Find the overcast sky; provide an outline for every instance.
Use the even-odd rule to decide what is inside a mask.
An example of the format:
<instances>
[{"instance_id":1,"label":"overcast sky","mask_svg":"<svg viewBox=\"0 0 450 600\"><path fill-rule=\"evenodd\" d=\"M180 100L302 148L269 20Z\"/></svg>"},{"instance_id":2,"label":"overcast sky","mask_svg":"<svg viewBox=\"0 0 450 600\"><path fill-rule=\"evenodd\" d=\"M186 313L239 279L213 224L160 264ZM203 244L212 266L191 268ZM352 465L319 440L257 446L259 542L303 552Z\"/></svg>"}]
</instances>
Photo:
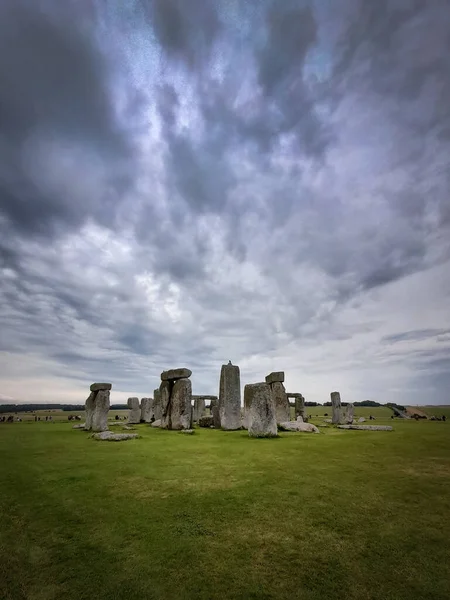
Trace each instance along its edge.
<instances>
[{"instance_id":1,"label":"overcast sky","mask_svg":"<svg viewBox=\"0 0 450 600\"><path fill-rule=\"evenodd\" d=\"M287 391L303 393L307 400L328 401L330 392L339 389L343 401L373 400L414 404L450 404L450 3L444 0L0 0L0 401L84 402L93 381L112 381L112 403L134 396L151 396L163 369L186 366L192 369L193 394L217 394L220 366L229 360L241 367L241 384L261 381L271 370L285 370Z\"/></svg>"}]
</instances>

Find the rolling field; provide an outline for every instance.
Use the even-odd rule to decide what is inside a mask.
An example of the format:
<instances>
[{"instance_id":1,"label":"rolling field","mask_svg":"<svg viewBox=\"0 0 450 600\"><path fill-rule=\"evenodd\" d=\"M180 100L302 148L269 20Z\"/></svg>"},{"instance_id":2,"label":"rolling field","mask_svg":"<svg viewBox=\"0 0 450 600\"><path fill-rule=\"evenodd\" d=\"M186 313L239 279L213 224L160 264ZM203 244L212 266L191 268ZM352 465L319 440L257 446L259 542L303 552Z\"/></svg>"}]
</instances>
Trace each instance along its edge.
<instances>
[{"instance_id":1,"label":"rolling field","mask_svg":"<svg viewBox=\"0 0 450 600\"><path fill-rule=\"evenodd\" d=\"M450 423L394 420L394 432L359 432L325 428L320 435L284 433L276 440L250 440L245 431L229 432L201 429L191 437L142 425L136 427L142 438L123 443L95 442L86 432L73 430L70 422L0 424L0 598L7 600L106 599L294 599L449 600L450 588Z\"/></svg>"}]
</instances>

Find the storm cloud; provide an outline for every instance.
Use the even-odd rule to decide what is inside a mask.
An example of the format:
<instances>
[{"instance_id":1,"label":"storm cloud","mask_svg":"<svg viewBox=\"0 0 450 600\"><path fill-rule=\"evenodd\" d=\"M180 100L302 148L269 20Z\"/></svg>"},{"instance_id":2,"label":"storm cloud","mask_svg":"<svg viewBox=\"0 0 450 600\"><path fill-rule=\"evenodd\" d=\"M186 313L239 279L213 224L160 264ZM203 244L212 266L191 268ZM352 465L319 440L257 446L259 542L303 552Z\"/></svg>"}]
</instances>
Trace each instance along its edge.
<instances>
[{"instance_id":1,"label":"storm cloud","mask_svg":"<svg viewBox=\"0 0 450 600\"><path fill-rule=\"evenodd\" d=\"M261 1L238 2L158 0L67 2L48 0L4 0L0 7L0 396L24 400L83 401L88 384L95 380L113 380L114 402L131 395L150 395L163 369L185 365L193 370L194 393L217 393L219 366L230 359L241 366L243 383L260 380L270 370L285 370L288 387L314 401L326 402L332 389L340 389L343 399L420 403L448 403L450 295L450 110L450 6L444 0L431 3L419 0Z\"/></svg>"}]
</instances>

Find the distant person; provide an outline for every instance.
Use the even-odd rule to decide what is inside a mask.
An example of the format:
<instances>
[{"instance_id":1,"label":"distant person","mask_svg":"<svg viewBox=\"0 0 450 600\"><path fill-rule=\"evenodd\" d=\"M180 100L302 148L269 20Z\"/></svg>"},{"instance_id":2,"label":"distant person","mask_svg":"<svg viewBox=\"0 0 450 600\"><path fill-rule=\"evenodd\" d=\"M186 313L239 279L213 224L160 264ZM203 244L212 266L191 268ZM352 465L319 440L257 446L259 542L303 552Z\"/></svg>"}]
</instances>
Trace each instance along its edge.
<instances>
[{"instance_id":1,"label":"distant person","mask_svg":"<svg viewBox=\"0 0 450 600\"><path fill-rule=\"evenodd\" d=\"M445 423L446 419L446 415L443 415L442 417L442 421L444 421Z\"/></svg>"},{"instance_id":2,"label":"distant person","mask_svg":"<svg viewBox=\"0 0 450 600\"><path fill-rule=\"evenodd\" d=\"M116 421L119 420L120 416L119 418L119 414L118 416L116 413L115 418Z\"/></svg>"},{"instance_id":3,"label":"distant person","mask_svg":"<svg viewBox=\"0 0 450 600\"><path fill-rule=\"evenodd\" d=\"M37 417L35 414L34 419L34 421L37 422Z\"/></svg>"}]
</instances>

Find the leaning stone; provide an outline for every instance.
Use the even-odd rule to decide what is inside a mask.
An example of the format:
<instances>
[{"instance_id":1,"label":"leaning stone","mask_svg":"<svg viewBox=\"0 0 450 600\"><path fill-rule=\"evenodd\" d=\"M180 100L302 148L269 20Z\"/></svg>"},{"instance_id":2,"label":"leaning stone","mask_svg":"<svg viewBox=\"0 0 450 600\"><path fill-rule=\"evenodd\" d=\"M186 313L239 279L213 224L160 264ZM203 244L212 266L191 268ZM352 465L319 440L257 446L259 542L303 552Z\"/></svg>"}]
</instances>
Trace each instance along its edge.
<instances>
[{"instance_id":1,"label":"leaning stone","mask_svg":"<svg viewBox=\"0 0 450 600\"><path fill-rule=\"evenodd\" d=\"M159 391L159 395L161 408L161 428L170 428L171 424L171 394L173 386L173 382L167 381L162 381L160 385Z\"/></svg>"},{"instance_id":2,"label":"leaning stone","mask_svg":"<svg viewBox=\"0 0 450 600\"><path fill-rule=\"evenodd\" d=\"M227 430L236 430L241 428L241 402L240 379L240 371L238 365L232 365L231 361L226 365L222 365L220 377L219 402L220 428Z\"/></svg>"},{"instance_id":3,"label":"leaning stone","mask_svg":"<svg viewBox=\"0 0 450 600\"><path fill-rule=\"evenodd\" d=\"M130 424L139 424L141 416L141 409L139 403L139 399L136 397L128 398L127 404L129 409L128 422Z\"/></svg>"},{"instance_id":4,"label":"leaning stone","mask_svg":"<svg viewBox=\"0 0 450 600\"><path fill-rule=\"evenodd\" d=\"M191 403L192 391L191 380L187 379L179 379L175 381L171 396L171 416L169 428L174 430L183 429L192 429L192 408Z\"/></svg>"},{"instance_id":5,"label":"leaning stone","mask_svg":"<svg viewBox=\"0 0 450 600\"><path fill-rule=\"evenodd\" d=\"M110 391L106 390L101 390L96 393L94 404L94 408L92 418L92 431L97 432L102 432L108 430L108 414L110 407Z\"/></svg>"},{"instance_id":6,"label":"leaning stone","mask_svg":"<svg viewBox=\"0 0 450 600\"><path fill-rule=\"evenodd\" d=\"M276 417L277 423L285 422L290 420L290 406L283 383L276 381L270 385L272 397L274 404L276 413Z\"/></svg>"},{"instance_id":7,"label":"leaning stone","mask_svg":"<svg viewBox=\"0 0 450 600\"><path fill-rule=\"evenodd\" d=\"M196 432L195 431L194 429L183 429L178 432L184 434L192 435Z\"/></svg>"},{"instance_id":8,"label":"leaning stone","mask_svg":"<svg viewBox=\"0 0 450 600\"><path fill-rule=\"evenodd\" d=\"M292 421L288 422L284 422L279 424L279 429L283 431L294 431L303 432L316 433L320 433L318 428L314 425L310 423L306 423L298 421Z\"/></svg>"},{"instance_id":9,"label":"leaning stone","mask_svg":"<svg viewBox=\"0 0 450 600\"><path fill-rule=\"evenodd\" d=\"M271 384L277 382L283 383L285 378L285 373L283 372L273 372L268 375L267 375L265 379L266 383Z\"/></svg>"},{"instance_id":10,"label":"leaning stone","mask_svg":"<svg viewBox=\"0 0 450 600\"><path fill-rule=\"evenodd\" d=\"M161 427L161 420L159 419L151 423L151 427L153 427L157 428Z\"/></svg>"},{"instance_id":11,"label":"leaning stone","mask_svg":"<svg viewBox=\"0 0 450 600\"><path fill-rule=\"evenodd\" d=\"M341 421L341 401L339 392L332 392L331 394L332 410L332 423L335 424L339 424Z\"/></svg>"},{"instance_id":12,"label":"leaning stone","mask_svg":"<svg viewBox=\"0 0 450 600\"><path fill-rule=\"evenodd\" d=\"M85 430L85 424L75 424L77 425L73 425L72 428L73 429Z\"/></svg>"},{"instance_id":13,"label":"leaning stone","mask_svg":"<svg viewBox=\"0 0 450 600\"><path fill-rule=\"evenodd\" d=\"M192 375L192 370L185 368L179 368L175 369L172 369L161 373L161 380L163 381L183 379L188 378Z\"/></svg>"},{"instance_id":14,"label":"leaning stone","mask_svg":"<svg viewBox=\"0 0 450 600\"><path fill-rule=\"evenodd\" d=\"M390 426L384 426L378 425L380 426L368 425L338 425L338 428L342 429L355 430L361 430L382 431L391 431L394 429Z\"/></svg>"},{"instance_id":15,"label":"leaning stone","mask_svg":"<svg viewBox=\"0 0 450 600\"><path fill-rule=\"evenodd\" d=\"M108 431L102 431L104 432L97 433L92 436L94 439L102 441L122 441L139 438L138 434L120 433L115 433Z\"/></svg>"},{"instance_id":16,"label":"leaning stone","mask_svg":"<svg viewBox=\"0 0 450 600\"><path fill-rule=\"evenodd\" d=\"M214 421L213 416L204 416L199 418L198 423L199 427L206 428L208 428L214 426Z\"/></svg>"},{"instance_id":17,"label":"leaning stone","mask_svg":"<svg viewBox=\"0 0 450 600\"><path fill-rule=\"evenodd\" d=\"M277 428L275 409L271 393L270 386L266 383L257 383L255 384L247 384L244 389L244 400L246 408L246 419L248 431L250 437L277 437L278 433Z\"/></svg>"},{"instance_id":18,"label":"leaning stone","mask_svg":"<svg viewBox=\"0 0 450 600\"><path fill-rule=\"evenodd\" d=\"M107 390L107 391L112 389L112 384L110 383L92 383L90 387L90 391L93 392L103 390Z\"/></svg>"}]
</instances>

